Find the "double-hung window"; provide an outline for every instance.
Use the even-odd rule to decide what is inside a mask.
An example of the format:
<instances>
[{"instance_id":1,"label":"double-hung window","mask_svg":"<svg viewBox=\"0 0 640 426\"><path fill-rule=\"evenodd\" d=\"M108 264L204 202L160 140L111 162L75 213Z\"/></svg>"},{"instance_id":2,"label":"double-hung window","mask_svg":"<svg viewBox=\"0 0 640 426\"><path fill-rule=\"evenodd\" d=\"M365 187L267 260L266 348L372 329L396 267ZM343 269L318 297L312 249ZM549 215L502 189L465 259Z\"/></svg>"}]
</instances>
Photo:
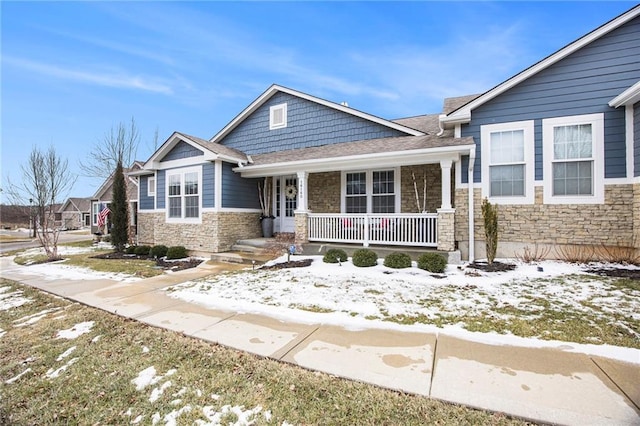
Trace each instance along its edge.
<instances>
[{"instance_id":1,"label":"double-hung window","mask_svg":"<svg viewBox=\"0 0 640 426\"><path fill-rule=\"evenodd\" d=\"M345 213L366 213L367 209L366 172L356 172L354 173L346 173L346 185L345 208Z\"/></svg>"},{"instance_id":2,"label":"double-hung window","mask_svg":"<svg viewBox=\"0 0 640 426\"><path fill-rule=\"evenodd\" d=\"M483 196L487 197L493 202L507 204L522 204L533 203L534 197L534 169L533 160L534 156L533 121L526 121L482 126L481 131L482 155L482 178Z\"/></svg>"},{"instance_id":3,"label":"double-hung window","mask_svg":"<svg viewBox=\"0 0 640 426\"><path fill-rule=\"evenodd\" d=\"M603 172L603 143L604 135L602 114L591 114L587 115L555 118L543 120L544 172L544 195L545 203L603 203L603 184L602 180Z\"/></svg>"},{"instance_id":4,"label":"double-hung window","mask_svg":"<svg viewBox=\"0 0 640 426\"><path fill-rule=\"evenodd\" d=\"M399 190L398 186L399 182L396 168L389 170L381 170L350 172L343 173L343 207L342 211L346 213L395 213L399 207L397 204Z\"/></svg>"},{"instance_id":5,"label":"double-hung window","mask_svg":"<svg viewBox=\"0 0 640 426\"><path fill-rule=\"evenodd\" d=\"M200 218L201 204L201 174L199 168L190 168L167 171L167 216L169 220L178 221L198 221Z\"/></svg>"}]
</instances>

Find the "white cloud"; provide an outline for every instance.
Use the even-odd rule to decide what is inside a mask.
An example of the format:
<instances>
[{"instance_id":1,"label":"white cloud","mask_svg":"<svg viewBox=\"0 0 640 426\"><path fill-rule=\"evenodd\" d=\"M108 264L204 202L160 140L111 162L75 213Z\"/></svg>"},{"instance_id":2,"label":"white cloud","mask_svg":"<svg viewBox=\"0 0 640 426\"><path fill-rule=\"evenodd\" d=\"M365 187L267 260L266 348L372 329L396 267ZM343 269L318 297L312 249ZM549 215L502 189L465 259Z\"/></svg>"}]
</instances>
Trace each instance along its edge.
<instances>
[{"instance_id":1,"label":"white cloud","mask_svg":"<svg viewBox=\"0 0 640 426\"><path fill-rule=\"evenodd\" d=\"M169 95L173 94L173 89L169 84L161 79L138 75L132 75L120 70L110 70L94 71L66 68L56 65L38 62L27 59L3 56L2 60L4 64L30 71L50 77L109 87L128 89L132 89Z\"/></svg>"}]
</instances>

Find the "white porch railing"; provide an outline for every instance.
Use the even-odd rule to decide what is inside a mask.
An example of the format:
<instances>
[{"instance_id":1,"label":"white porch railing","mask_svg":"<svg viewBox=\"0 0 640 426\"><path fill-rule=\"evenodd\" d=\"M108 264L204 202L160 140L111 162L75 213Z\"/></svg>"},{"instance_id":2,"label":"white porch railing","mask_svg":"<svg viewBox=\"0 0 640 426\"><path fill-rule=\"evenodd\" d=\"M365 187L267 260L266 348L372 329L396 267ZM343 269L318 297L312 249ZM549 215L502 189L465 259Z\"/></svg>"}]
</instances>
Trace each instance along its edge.
<instances>
[{"instance_id":1,"label":"white porch railing","mask_svg":"<svg viewBox=\"0 0 640 426\"><path fill-rule=\"evenodd\" d=\"M308 214L308 241L359 243L365 246L373 244L437 247L437 213L428 213L424 214Z\"/></svg>"}]
</instances>

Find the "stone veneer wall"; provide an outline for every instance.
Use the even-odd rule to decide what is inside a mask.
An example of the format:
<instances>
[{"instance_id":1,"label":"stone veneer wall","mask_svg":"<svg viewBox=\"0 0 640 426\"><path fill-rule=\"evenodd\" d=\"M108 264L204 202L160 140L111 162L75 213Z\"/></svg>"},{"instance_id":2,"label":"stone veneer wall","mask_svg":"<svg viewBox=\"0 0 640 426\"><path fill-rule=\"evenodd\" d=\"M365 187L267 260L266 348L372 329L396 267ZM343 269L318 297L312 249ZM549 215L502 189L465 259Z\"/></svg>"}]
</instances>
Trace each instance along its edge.
<instances>
[{"instance_id":1,"label":"stone veneer wall","mask_svg":"<svg viewBox=\"0 0 640 426\"><path fill-rule=\"evenodd\" d=\"M426 172L427 178L427 211L432 213L441 207L441 172L439 164L430 164L426 165L401 167L401 213L418 213L417 209L412 174L415 173L420 203L422 204L423 196L423 180ZM341 205L341 172L313 173L309 175L308 184L308 207L310 211L318 213L340 213ZM454 197L451 202L455 205Z\"/></svg>"},{"instance_id":2,"label":"stone veneer wall","mask_svg":"<svg viewBox=\"0 0 640 426\"><path fill-rule=\"evenodd\" d=\"M634 194L633 215L634 243L634 247L640 249L640 183L636 183L634 186Z\"/></svg>"},{"instance_id":3,"label":"stone veneer wall","mask_svg":"<svg viewBox=\"0 0 640 426\"><path fill-rule=\"evenodd\" d=\"M535 205L499 205L499 233L498 256L514 256L523 246L532 244L551 245L567 244L586 245L633 246L634 227L637 235L638 213L640 202L638 189L631 185L606 185L605 190L605 204L576 204L544 205L542 187L535 187ZM456 240L468 247L468 195L467 188L456 189ZM477 257L484 257L484 233L481 209L481 188L474 190L474 223Z\"/></svg>"},{"instance_id":4,"label":"stone veneer wall","mask_svg":"<svg viewBox=\"0 0 640 426\"><path fill-rule=\"evenodd\" d=\"M259 213L225 212L202 212L202 223L198 224L174 223L165 223L165 213L140 213L138 217L138 238L139 244L155 245L160 244L171 246L182 245L190 251L208 253L214 253L228 250L238 239L247 238L255 238L261 236Z\"/></svg>"},{"instance_id":5,"label":"stone veneer wall","mask_svg":"<svg viewBox=\"0 0 640 426\"><path fill-rule=\"evenodd\" d=\"M313 173L309 175L307 184L308 198L308 207L310 211L318 213L340 213L341 205L341 172L325 172L323 173Z\"/></svg>"},{"instance_id":6,"label":"stone veneer wall","mask_svg":"<svg viewBox=\"0 0 640 426\"><path fill-rule=\"evenodd\" d=\"M433 213L441 207L442 196L441 181L441 170L439 164L429 164L425 165L407 166L401 168L401 213L419 213L417 205L412 173L415 173L416 184L418 191L418 197L421 207L423 203L424 180L425 174L427 178L427 211Z\"/></svg>"}]
</instances>

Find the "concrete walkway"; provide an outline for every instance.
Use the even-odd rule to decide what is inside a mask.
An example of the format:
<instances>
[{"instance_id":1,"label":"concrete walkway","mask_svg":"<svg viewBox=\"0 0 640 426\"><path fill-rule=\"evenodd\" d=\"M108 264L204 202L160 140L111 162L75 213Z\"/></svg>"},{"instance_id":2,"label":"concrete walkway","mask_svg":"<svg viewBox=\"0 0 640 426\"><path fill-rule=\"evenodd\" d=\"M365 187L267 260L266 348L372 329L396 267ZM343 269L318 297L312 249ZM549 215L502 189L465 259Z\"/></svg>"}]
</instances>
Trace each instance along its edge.
<instances>
[{"instance_id":1,"label":"concrete walkway","mask_svg":"<svg viewBox=\"0 0 640 426\"><path fill-rule=\"evenodd\" d=\"M130 283L123 283L110 280L52 280L31 274L29 268L16 265L8 258L0 258L0 276L73 300L154 326L176 331L215 343L319 371L396 390L427 396L440 400L498 412L543 423L582 425L640 425L640 358L636 364L556 350L483 344L442 335L374 329L355 331L333 326L289 323L262 316L214 310L168 297L162 289L172 285L240 266L221 264L209 265Z\"/></svg>"}]
</instances>

